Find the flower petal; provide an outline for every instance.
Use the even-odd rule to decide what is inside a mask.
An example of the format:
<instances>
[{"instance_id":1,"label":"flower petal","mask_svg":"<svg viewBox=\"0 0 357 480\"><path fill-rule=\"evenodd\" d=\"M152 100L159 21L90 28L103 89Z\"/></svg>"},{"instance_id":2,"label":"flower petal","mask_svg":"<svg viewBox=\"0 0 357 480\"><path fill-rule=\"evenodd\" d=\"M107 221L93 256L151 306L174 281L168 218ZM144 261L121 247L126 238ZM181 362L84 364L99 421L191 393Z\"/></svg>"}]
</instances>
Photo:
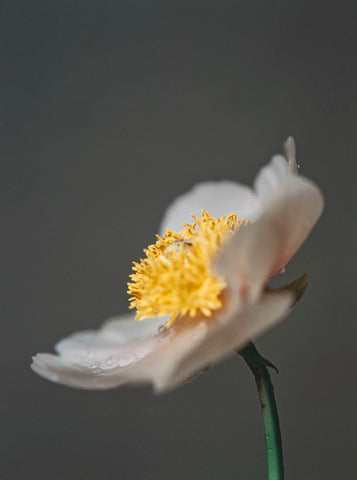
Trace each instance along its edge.
<instances>
[{"instance_id":1,"label":"flower petal","mask_svg":"<svg viewBox=\"0 0 357 480\"><path fill-rule=\"evenodd\" d=\"M125 382L125 377L120 376L120 372L148 354L160 343L161 335L157 335L159 326L166 323L169 317L159 317L148 319L143 322L135 321L133 316L127 315L106 321L99 331L91 330L74 333L70 336L61 340L55 347L59 355L45 354L38 354L33 359L32 369L45 378L65 385L88 389L99 389L112 388Z\"/></svg>"},{"instance_id":2,"label":"flower petal","mask_svg":"<svg viewBox=\"0 0 357 480\"><path fill-rule=\"evenodd\" d=\"M127 379L135 383L152 382L156 392L161 393L177 386L191 378L214 363L230 355L282 319L289 311L293 302L293 294L286 292L264 294L257 303L247 306L237 312L235 308L231 309L229 314L223 321L208 323L202 322L189 329L185 330L170 338L145 358L123 372Z\"/></svg>"},{"instance_id":3,"label":"flower petal","mask_svg":"<svg viewBox=\"0 0 357 480\"><path fill-rule=\"evenodd\" d=\"M72 387L84 389L107 389L116 387L124 383L126 380L117 375L113 375L111 371L104 374L97 370L90 371L90 369L66 362L62 357L56 355L42 353L33 357L33 362L31 365L32 370L42 377L53 382Z\"/></svg>"},{"instance_id":4,"label":"flower petal","mask_svg":"<svg viewBox=\"0 0 357 480\"><path fill-rule=\"evenodd\" d=\"M241 297L247 301L252 301L256 300L269 277L277 272L284 266L303 243L319 217L323 208L323 197L318 187L312 182L302 177L291 176L284 181L262 210L260 215L255 222L239 229L232 237L223 250L217 262L217 270L224 275L232 287L238 291Z\"/></svg>"},{"instance_id":5,"label":"flower petal","mask_svg":"<svg viewBox=\"0 0 357 480\"><path fill-rule=\"evenodd\" d=\"M262 202L267 201L276 191L279 188L280 184L293 175L297 175L298 174L295 155L295 143L292 137L289 137L284 144L286 158L281 155L277 155L273 156L270 162L259 171L253 183L254 189Z\"/></svg>"},{"instance_id":6,"label":"flower petal","mask_svg":"<svg viewBox=\"0 0 357 480\"><path fill-rule=\"evenodd\" d=\"M115 337L116 342L123 344L127 344L132 341L145 340L148 336L156 334L161 326L165 325L171 315L151 317L144 320L146 321L139 321L135 320L135 314L130 313L126 315L121 315L112 317L105 321L101 327L102 334L110 334Z\"/></svg>"},{"instance_id":7,"label":"flower petal","mask_svg":"<svg viewBox=\"0 0 357 480\"><path fill-rule=\"evenodd\" d=\"M268 164L263 167L258 173L254 181L253 185L255 190L260 198L265 199L269 198L274 192L282 181L286 179L289 174L288 164L285 158L281 155L275 155Z\"/></svg>"},{"instance_id":8,"label":"flower petal","mask_svg":"<svg viewBox=\"0 0 357 480\"><path fill-rule=\"evenodd\" d=\"M120 366L116 360L111 368L102 364L91 366L84 362L80 365L75 353L83 353L80 347L62 350L65 355L37 354L33 359L32 369L41 376L54 382L73 387L85 389L110 389L125 383L139 384L152 383L157 394L166 391L186 381L213 363L226 357L283 318L288 312L293 301L293 295L288 291L264 294L258 303L246 307L237 313L237 305L234 300L224 315L211 324L202 322L176 333L173 328L150 337L144 341L128 344L120 352L121 358L130 358L130 362L123 362ZM95 339L95 332L84 332L75 335L83 335L82 340L91 341L87 348L93 347L93 357L98 358L97 346L103 330L99 330Z\"/></svg>"},{"instance_id":9,"label":"flower petal","mask_svg":"<svg viewBox=\"0 0 357 480\"><path fill-rule=\"evenodd\" d=\"M239 218L245 218L250 219L259 208L260 203L256 194L248 187L239 183L230 181L219 181L217 182L205 182L195 185L192 189L176 198L172 204L167 208L160 226L160 234L162 235L168 227L176 232L182 230L182 223L192 223L191 213L200 216L202 208L215 217L221 217L235 212Z\"/></svg>"}]
</instances>

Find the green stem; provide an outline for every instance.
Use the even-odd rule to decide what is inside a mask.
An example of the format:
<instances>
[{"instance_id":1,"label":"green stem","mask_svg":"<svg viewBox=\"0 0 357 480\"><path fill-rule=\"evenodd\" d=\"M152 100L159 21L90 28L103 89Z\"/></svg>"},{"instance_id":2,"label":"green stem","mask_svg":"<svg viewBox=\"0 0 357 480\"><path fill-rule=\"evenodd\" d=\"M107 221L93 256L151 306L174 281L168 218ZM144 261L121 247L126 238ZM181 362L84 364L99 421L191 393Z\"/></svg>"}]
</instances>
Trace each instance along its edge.
<instances>
[{"instance_id":1,"label":"green stem","mask_svg":"<svg viewBox=\"0 0 357 480\"><path fill-rule=\"evenodd\" d=\"M245 360L254 375L257 386L262 413L264 426L264 432L266 448L268 469L268 480L284 480L284 472L282 446L281 435L278 414L274 394L274 389L267 366L275 368L269 361L261 357L254 345L251 343L246 347L238 352Z\"/></svg>"}]
</instances>

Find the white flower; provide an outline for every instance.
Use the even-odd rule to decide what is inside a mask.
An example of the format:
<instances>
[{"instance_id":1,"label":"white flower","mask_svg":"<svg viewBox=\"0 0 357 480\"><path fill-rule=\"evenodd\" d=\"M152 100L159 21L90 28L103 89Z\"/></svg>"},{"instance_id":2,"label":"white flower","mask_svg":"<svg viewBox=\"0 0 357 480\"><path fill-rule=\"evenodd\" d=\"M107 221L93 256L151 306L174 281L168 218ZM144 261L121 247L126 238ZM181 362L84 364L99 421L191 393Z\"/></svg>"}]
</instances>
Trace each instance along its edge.
<instances>
[{"instance_id":1,"label":"white flower","mask_svg":"<svg viewBox=\"0 0 357 480\"><path fill-rule=\"evenodd\" d=\"M196 185L193 189L177 198L165 213L160 230L162 237L146 251L148 257L135 265L130 288L132 307L137 309L137 318L145 320L135 322L135 315L114 318L106 322L99 330L78 332L60 341L56 346L57 355L40 353L33 358L32 369L42 377L64 385L86 389L109 389L125 383L152 383L156 392L166 391L180 384L240 348L285 317L295 300L295 293L287 288L274 291L265 288L269 277L280 271L303 243L323 210L323 197L317 186L309 180L297 175L294 140L290 137L285 144L286 156L274 156L269 164L260 170L255 180L253 189L232 181L208 182ZM182 223L192 221L191 214L195 214L195 225L182 228ZM247 219L237 221L234 212Z\"/></svg>"}]
</instances>

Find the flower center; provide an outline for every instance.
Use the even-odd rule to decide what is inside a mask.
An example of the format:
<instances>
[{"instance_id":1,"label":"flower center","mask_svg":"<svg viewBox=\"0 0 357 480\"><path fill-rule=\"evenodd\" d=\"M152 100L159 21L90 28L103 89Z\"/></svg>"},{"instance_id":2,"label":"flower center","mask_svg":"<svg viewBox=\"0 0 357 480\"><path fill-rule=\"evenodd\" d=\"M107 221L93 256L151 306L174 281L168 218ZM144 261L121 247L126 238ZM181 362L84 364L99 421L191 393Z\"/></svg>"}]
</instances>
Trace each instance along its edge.
<instances>
[{"instance_id":1,"label":"flower center","mask_svg":"<svg viewBox=\"0 0 357 480\"><path fill-rule=\"evenodd\" d=\"M157 236L157 241L144 250L146 257L139 262L133 262L134 274L130 275L132 281L128 283L130 298L130 308L138 310L136 318L140 320L154 316L172 314L167 326L177 317L188 315L193 317L200 313L207 317L211 316L213 311L222 306L221 295L227 285L223 277L214 271L213 262L222 247L236 229L245 223L245 219L237 220L237 215L233 214L219 218L213 218L208 212L202 211L200 220L192 215L195 222L191 225L183 224L184 229L178 232L167 229L163 237Z\"/></svg>"}]
</instances>

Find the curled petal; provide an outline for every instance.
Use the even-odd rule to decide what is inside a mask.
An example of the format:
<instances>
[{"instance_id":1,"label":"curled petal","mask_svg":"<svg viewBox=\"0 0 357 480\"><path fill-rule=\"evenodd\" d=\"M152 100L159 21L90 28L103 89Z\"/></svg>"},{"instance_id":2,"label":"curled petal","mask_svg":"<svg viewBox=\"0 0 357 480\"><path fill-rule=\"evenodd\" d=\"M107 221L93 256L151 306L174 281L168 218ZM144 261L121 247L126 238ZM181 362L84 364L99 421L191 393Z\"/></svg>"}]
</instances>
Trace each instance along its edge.
<instances>
[{"instance_id":1,"label":"curled petal","mask_svg":"<svg viewBox=\"0 0 357 480\"><path fill-rule=\"evenodd\" d=\"M217 268L228 280L231 285L245 301L252 301L256 300L269 277L277 273L289 260L303 243L319 217L323 208L323 198L319 188L312 182L302 177L292 176L285 180L277 191L266 204L255 222L239 229L232 237L223 250L217 262Z\"/></svg>"},{"instance_id":2,"label":"curled petal","mask_svg":"<svg viewBox=\"0 0 357 480\"><path fill-rule=\"evenodd\" d=\"M254 188L260 200L263 202L269 199L276 191L282 183L290 177L298 174L296 159L295 143L293 137L289 137L284 144L285 156L279 155L273 156L270 162L259 171L253 183Z\"/></svg>"},{"instance_id":3,"label":"curled petal","mask_svg":"<svg viewBox=\"0 0 357 480\"><path fill-rule=\"evenodd\" d=\"M160 234L163 234L167 228L177 231L182 230L182 222L191 223L192 219L191 214L194 214L199 217L201 213L202 209L209 211L212 216L219 217L233 213L237 213L239 218L252 218L260 206L259 199L252 189L236 182L228 181L220 181L216 182L205 182L195 185L192 189L176 198L174 202L168 207L164 215L160 228Z\"/></svg>"},{"instance_id":4,"label":"curled petal","mask_svg":"<svg viewBox=\"0 0 357 480\"><path fill-rule=\"evenodd\" d=\"M259 171L254 182L254 190L237 182L223 180L216 182L203 182L196 185L188 191L177 197L174 201L166 210L159 230L161 236L168 227L176 232L182 229L182 223L191 223L191 214L199 216L202 210L209 211L212 216L219 217L232 213L236 213L238 217L252 220L257 217L265 201L270 198L280 185L284 181L292 175L297 175L297 169L295 155L295 143L292 137L288 137L284 145L286 158L281 155L275 155L268 164Z\"/></svg>"},{"instance_id":5,"label":"curled petal","mask_svg":"<svg viewBox=\"0 0 357 480\"><path fill-rule=\"evenodd\" d=\"M259 171L255 179L253 184L254 188L258 195L260 199L267 200L275 192L281 182L282 183L289 175L289 171L288 164L285 158L281 155L276 155L272 157L270 162Z\"/></svg>"}]
</instances>

